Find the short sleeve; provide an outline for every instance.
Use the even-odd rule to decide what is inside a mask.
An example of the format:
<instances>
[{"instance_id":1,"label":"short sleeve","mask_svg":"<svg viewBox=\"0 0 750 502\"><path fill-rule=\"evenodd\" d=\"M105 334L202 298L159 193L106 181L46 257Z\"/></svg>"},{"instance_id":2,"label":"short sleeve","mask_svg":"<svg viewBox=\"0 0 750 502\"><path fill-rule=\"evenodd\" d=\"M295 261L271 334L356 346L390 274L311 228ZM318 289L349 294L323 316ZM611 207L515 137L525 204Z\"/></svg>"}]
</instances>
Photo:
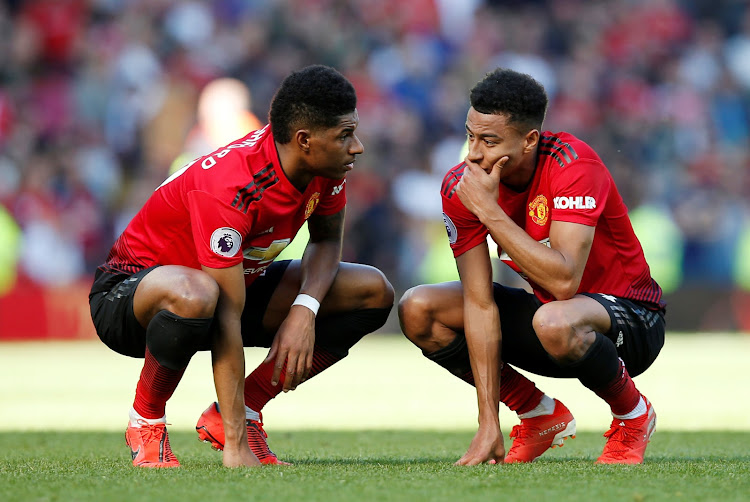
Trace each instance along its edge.
<instances>
[{"instance_id":1,"label":"short sleeve","mask_svg":"<svg viewBox=\"0 0 750 502\"><path fill-rule=\"evenodd\" d=\"M465 208L454 192L447 196L442 194L443 217L451 248L455 258L476 246L486 241L488 233L487 227L483 225L475 215Z\"/></svg>"},{"instance_id":2,"label":"short sleeve","mask_svg":"<svg viewBox=\"0 0 750 502\"><path fill-rule=\"evenodd\" d=\"M191 217L191 228L198 260L201 265L212 268L227 268L243 262L242 243L245 237L249 234L255 214L252 205L246 214L222 202L210 194L200 191L190 191L187 196L189 210Z\"/></svg>"},{"instance_id":3,"label":"short sleeve","mask_svg":"<svg viewBox=\"0 0 750 502\"><path fill-rule=\"evenodd\" d=\"M578 161L567 166L559 171L550 183L552 199L551 220L584 224L588 226L595 226L605 206L612 184L611 176L605 166L599 162L589 161Z\"/></svg>"},{"instance_id":4,"label":"short sleeve","mask_svg":"<svg viewBox=\"0 0 750 502\"><path fill-rule=\"evenodd\" d=\"M346 184L346 179L342 180L334 180L326 179L322 188L320 200L314 211L315 214L324 216L337 213L345 207L346 203L346 194L345 190Z\"/></svg>"}]
</instances>

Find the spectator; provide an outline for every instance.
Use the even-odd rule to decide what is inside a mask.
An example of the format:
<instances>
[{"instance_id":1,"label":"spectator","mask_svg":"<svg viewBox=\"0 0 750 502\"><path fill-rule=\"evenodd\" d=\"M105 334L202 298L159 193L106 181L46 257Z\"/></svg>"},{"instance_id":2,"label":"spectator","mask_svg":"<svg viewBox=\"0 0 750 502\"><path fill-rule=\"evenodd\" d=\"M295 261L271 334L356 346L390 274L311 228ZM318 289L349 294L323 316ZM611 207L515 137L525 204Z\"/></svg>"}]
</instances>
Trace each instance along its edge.
<instances>
[{"instance_id":1,"label":"spectator","mask_svg":"<svg viewBox=\"0 0 750 502\"><path fill-rule=\"evenodd\" d=\"M238 136L264 122L272 94L284 75L314 61L332 65L351 78L360 96L361 136L370 147L357 168L368 185L349 188L363 196L350 202L345 259L379 265L400 291L424 280L430 262L431 232L414 230L420 224L441 222L429 200L415 200L418 192L432 193L431 157L462 137L468 87L498 62L533 74L553 95L546 123L551 130L568 130L597 146L632 211L645 202L673 211L663 216L678 222L682 283L732 283L728 264L718 276L703 266L707 263L729 263L723 245L735 246L736 215L750 211L750 64L750 6L745 2L692 2L684 0L636 0L620 3L419 0L408 5L394 0L379 2L325 0L261 2L216 1L104 2L38 0L0 5L0 25L8 34L0 54L0 197L27 238L43 238L62 245L67 280L89 280L82 266L96 246L107 247L149 194L167 175L171 165L212 148L214 132L205 132L200 94L223 82L238 91L234 108L245 111L235 120L223 113L221 124ZM695 220L716 222L711 243L694 241L692 224L682 213L687 196L709 209ZM706 189L695 176L694 158L711 154L710 166L727 166L720 180ZM513 34L521 29L529 43L519 47ZM354 231L354 227L379 229L376 236ZM24 270L31 265L31 255L19 259ZM29 191L31 179L39 179L34 194ZM40 179L39 162L50 164ZM75 233L61 232L72 220ZM39 149L53 144L54 156ZM43 209L43 219L28 214ZM647 199L638 191L649 186Z\"/></svg>"}]
</instances>

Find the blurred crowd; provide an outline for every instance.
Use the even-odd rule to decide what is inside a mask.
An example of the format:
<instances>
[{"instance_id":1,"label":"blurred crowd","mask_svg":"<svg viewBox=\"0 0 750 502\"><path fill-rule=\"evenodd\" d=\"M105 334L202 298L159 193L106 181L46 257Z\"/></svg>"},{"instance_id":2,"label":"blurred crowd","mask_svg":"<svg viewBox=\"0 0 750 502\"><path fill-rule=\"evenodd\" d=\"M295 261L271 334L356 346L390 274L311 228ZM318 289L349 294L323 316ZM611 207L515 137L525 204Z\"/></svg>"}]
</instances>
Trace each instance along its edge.
<instances>
[{"instance_id":1,"label":"blurred crowd","mask_svg":"<svg viewBox=\"0 0 750 502\"><path fill-rule=\"evenodd\" d=\"M120 231L171 169L265 123L272 94L287 73L313 62L335 66L353 82L359 95L360 136L366 148L347 182L348 205L345 259L373 264L383 269L398 289L457 276L441 219L439 188L443 173L461 160L469 89L489 70L501 65L531 74L544 85L551 99L545 130L566 130L589 142L608 165L629 207L656 277L668 291L691 285L750 288L750 214L750 6L741 0L629 0L590 2L579 0L185 0L16 0L0 5L0 294L19 278L53 286L89 279Z\"/></svg>"}]
</instances>

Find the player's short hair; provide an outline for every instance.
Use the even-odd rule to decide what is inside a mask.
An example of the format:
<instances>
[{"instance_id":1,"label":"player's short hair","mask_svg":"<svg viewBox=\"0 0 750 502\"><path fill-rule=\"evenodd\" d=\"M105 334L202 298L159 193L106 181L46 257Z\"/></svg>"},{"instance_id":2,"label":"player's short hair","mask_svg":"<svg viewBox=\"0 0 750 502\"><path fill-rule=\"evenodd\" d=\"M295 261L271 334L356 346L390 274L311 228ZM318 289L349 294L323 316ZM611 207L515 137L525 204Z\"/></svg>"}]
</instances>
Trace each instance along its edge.
<instances>
[{"instance_id":1,"label":"player's short hair","mask_svg":"<svg viewBox=\"0 0 750 502\"><path fill-rule=\"evenodd\" d=\"M284 79L272 100L269 113L269 120L275 141L284 144L291 141L293 132L302 128L329 128L337 125L341 116L356 111L357 100L354 87L344 76L332 67L321 65L311 65L292 73Z\"/></svg>"},{"instance_id":2,"label":"player's short hair","mask_svg":"<svg viewBox=\"0 0 750 502\"><path fill-rule=\"evenodd\" d=\"M521 73L505 68L498 68L489 73L470 90L470 102L472 107L479 112L485 114L506 114L510 123L520 126L523 132L541 128L546 114L548 99L543 86L529 75Z\"/></svg>"}]
</instances>

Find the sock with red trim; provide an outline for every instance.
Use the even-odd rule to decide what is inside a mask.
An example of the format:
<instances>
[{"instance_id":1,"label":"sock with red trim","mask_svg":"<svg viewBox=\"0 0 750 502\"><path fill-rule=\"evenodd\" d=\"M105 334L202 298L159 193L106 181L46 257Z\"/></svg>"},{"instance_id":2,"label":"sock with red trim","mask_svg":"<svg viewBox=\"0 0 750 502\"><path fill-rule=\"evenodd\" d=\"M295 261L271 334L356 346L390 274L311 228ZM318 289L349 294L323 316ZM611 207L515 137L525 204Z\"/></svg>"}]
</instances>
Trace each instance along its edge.
<instances>
[{"instance_id":1,"label":"sock with red trim","mask_svg":"<svg viewBox=\"0 0 750 502\"><path fill-rule=\"evenodd\" d=\"M508 364L503 364L500 375L500 401L513 411L520 414L528 413L539 405L544 394L533 382L521 374ZM464 336L458 336L449 345L431 353L422 352L424 356L446 369L459 378L474 386L475 382L471 368L468 350Z\"/></svg>"},{"instance_id":2,"label":"sock with red trim","mask_svg":"<svg viewBox=\"0 0 750 502\"><path fill-rule=\"evenodd\" d=\"M641 405L642 411L638 413L642 399L640 393L636 388L632 379L629 375L622 359L619 359L619 367L617 376L606 386L596 389L592 389L597 395L610 405L613 416L620 418L634 418L646 412L645 402Z\"/></svg>"},{"instance_id":3,"label":"sock with red trim","mask_svg":"<svg viewBox=\"0 0 750 502\"><path fill-rule=\"evenodd\" d=\"M590 389L610 405L613 414L618 415L628 414L636 408L639 402L640 396L622 361L619 357L614 343L602 334L597 332L595 340L584 356L579 361L563 366L576 371L576 375L584 386Z\"/></svg>"},{"instance_id":4,"label":"sock with red trim","mask_svg":"<svg viewBox=\"0 0 750 502\"><path fill-rule=\"evenodd\" d=\"M255 412L260 412L267 403L282 391L286 372L286 363L282 369L278 384L275 386L271 385L271 379L273 375L275 360L260 364L245 380L244 393L245 405ZM308 380L342 359L316 344L314 348L312 367L307 379Z\"/></svg>"},{"instance_id":5,"label":"sock with red trim","mask_svg":"<svg viewBox=\"0 0 750 502\"><path fill-rule=\"evenodd\" d=\"M524 418L531 418L539 415L552 413L554 409L547 411L547 408L536 410L545 395L542 391L537 388L535 384L512 367L504 363L501 372L500 401L510 409L520 415L524 414ZM471 372L459 377L474 387L474 381L473 374ZM537 414L532 412L537 410Z\"/></svg>"},{"instance_id":6,"label":"sock with red trim","mask_svg":"<svg viewBox=\"0 0 750 502\"><path fill-rule=\"evenodd\" d=\"M133 408L139 416L149 420L165 417L165 404L174 392L184 373L185 368L176 370L165 367L158 362L147 348L145 355L144 365L137 385Z\"/></svg>"},{"instance_id":7,"label":"sock with red trim","mask_svg":"<svg viewBox=\"0 0 750 502\"><path fill-rule=\"evenodd\" d=\"M316 343L314 349L312 367L308 380L334 364L348 355L348 350L353 346L364 336L382 327L387 320L391 307L386 308L373 308L352 310L330 315L321 316L316 319ZM274 368L274 361L260 365L245 379L244 397L246 406L259 413L267 403L281 392L284 382L286 365L282 371L279 383L275 386L271 385L271 379Z\"/></svg>"}]
</instances>

